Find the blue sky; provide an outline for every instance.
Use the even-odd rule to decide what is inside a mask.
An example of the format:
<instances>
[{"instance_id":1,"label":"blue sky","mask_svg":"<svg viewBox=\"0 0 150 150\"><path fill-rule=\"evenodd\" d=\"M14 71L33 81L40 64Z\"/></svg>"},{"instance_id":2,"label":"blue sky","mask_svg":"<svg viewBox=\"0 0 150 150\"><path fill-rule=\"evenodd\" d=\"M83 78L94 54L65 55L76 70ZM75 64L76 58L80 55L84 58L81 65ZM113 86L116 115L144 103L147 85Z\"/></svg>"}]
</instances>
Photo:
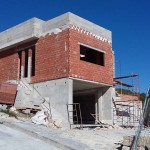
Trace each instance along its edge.
<instances>
[{"instance_id":1,"label":"blue sky","mask_svg":"<svg viewBox=\"0 0 150 150\"><path fill-rule=\"evenodd\" d=\"M40 18L44 20L48 20L59 15L69 11L97 24L112 31L113 45L113 49L115 52L116 61L121 61L121 75L140 74L140 84L141 92L145 92L147 88L150 83L150 50L150 10L149 8L150 4L150 0L6 0L0 2L0 32L6 29L33 17ZM119 62L116 66L117 71L116 75L119 75Z\"/></svg>"}]
</instances>

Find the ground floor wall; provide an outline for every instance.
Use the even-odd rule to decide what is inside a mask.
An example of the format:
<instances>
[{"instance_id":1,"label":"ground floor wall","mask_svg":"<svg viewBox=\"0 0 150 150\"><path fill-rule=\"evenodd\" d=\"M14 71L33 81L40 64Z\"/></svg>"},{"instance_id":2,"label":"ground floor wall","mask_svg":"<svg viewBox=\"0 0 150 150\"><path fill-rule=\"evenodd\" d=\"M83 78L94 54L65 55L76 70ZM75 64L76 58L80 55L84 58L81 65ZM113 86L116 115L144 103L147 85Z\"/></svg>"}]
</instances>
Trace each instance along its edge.
<instances>
[{"instance_id":1,"label":"ground floor wall","mask_svg":"<svg viewBox=\"0 0 150 150\"><path fill-rule=\"evenodd\" d=\"M43 106L46 110L46 108L50 109L52 117L52 119L56 120L58 119L62 121L64 125L64 126L68 126L68 122L67 105L68 103L72 103L72 83L73 81L67 78L63 78L65 79L60 79L43 82L32 84L29 86L24 80L22 85L23 86L19 86L18 92L15 104L16 107L34 107L38 105ZM26 84L25 87L23 84ZM43 101L47 100L46 101L46 102Z\"/></svg>"},{"instance_id":2,"label":"ground floor wall","mask_svg":"<svg viewBox=\"0 0 150 150\"><path fill-rule=\"evenodd\" d=\"M61 119L64 124L68 124L67 103L72 103L72 83L73 81L69 79L65 78L66 79L61 79L49 81L41 83L38 83L34 84L34 88L36 88L40 93L50 104L51 109L52 119Z\"/></svg>"},{"instance_id":3,"label":"ground floor wall","mask_svg":"<svg viewBox=\"0 0 150 150\"><path fill-rule=\"evenodd\" d=\"M76 93L73 89L74 80L69 78L62 78L64 79L60 79L42 82L38 83L30 84L27 83L27 80L22 79L19 84L18 89L17 98L16 96L15 106L18 107L32 107L43 106L44 109L49 108L50 112L52 116L52 119L58 119L62 121L65 127L69 127L68 113L67 108L67 104L72 104L76 102L75 99ZM103 122L106 123L112 124L113 119L112 114L113 116L112 101L112 88L107 86L99 87L95 89L84 90L83 89L81 93L86 93L86 96L78 95L78 103L82 104L81 110L82 114L89 119L90 114L88 113L95 113L96 115L96 119L98 119ZM94 91L94 93L90 94L92 93L88 91ZM85 107L87 104L87 110ZM80 83L79 86L80 88Z\"/></svg>"}]
</instances>

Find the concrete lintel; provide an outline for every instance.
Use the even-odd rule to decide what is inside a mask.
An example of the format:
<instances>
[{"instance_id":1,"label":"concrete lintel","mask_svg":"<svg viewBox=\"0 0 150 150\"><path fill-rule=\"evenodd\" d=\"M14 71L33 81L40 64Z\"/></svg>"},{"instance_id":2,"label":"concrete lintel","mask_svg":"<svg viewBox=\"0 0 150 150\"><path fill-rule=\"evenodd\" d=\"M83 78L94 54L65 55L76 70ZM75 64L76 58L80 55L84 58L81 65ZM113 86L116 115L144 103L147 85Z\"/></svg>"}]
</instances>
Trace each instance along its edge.
<instances>
[{"instance_id":1,"label":"concrete lintel","mask_svg":"<svg viewBox=\"0 0 150 150\"><path fill-rule=\"evenodd\" d=\"M78 44L84 46L95 50L103 53L107 53L106 52L100 49L86 44L78 42Z\"/></svg>"},{"instance_id":2,"label":"concrete lintel","mask_svg":"<svg viewBox=\"0 0 150 150\"><path fill-rule=\"evenodd\" d=\"M111 87L112 87L112 85L103 83L102 82L98 82L89 80L82 79L71 77L69 77L69 79L76 80L76 81L80 81L84 82L91 83L104 86Z\"/></svg>"}]
</instances>

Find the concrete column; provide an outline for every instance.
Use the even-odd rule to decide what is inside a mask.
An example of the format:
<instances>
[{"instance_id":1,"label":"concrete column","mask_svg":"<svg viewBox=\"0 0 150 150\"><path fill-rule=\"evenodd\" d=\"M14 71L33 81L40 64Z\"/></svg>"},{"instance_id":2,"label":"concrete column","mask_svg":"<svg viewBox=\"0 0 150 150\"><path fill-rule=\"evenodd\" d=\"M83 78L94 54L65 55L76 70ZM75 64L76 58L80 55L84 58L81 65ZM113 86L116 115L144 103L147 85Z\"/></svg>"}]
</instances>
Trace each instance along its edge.
<instances>
[{"instance_id":1,"label":"concrete column","mask_svg":"<svg viewBox=\"0 0 150 150\"><path fill-rule=\"evenodd\" d=\"M66 104L73 104L73 80L72 79L68 79L68 103ZM69 117L71 117L67 119L69 123L70 120L70 123L73 123L73 112L71 112L73 109L73 105L68 105L68 111L70 111L69 114L68 118ZM66 106L67 108L67 105ZM67 111L67 113L68 113L68 112Z\"/></svg>"},{"instance_id":2,"label":"concrete column","mask_svg":"<svg viewBox=\"0 0 150 150\"><path fill-rule=\"evenodd\" d=\"M98 104L98 93L96 93L95 98L95 111L96 117L97 119L99 115L99 111L98 107L99 109ZM95 123L97 123L96 121Z\"/></svg>"},{"instance_id":3,"label":"concrete column","mask_svg":"<svg viewBox=\"0 0 150 150\"><path fill-rule=\"evenodd\" d=\"M21 59L22 57L21 62L21 78L24 78L25 68L25 51L22 51L21 55L22 53Z\"/></svg>"},{"instance_id":4,"label":"concrete column","mask_svg":"<svg viewBox=\"0 0 150 150\"><path fill-rule=\"evenodd\" d=\"M103 106L102 101L102 89L101 87L98 91L98 108L99 120L103 120L103 115L102 104Z\"/></svg>"},{"instance_id":5,"label":"concrete column","mask_svg":"<svg viewBox=\"0 0 150 150\"><path fill-rule=\"evenodd\" d=\"M72 79L68 79L68 104L72 104L73 102L73 80Z\"/></svg>"},{"instance_id":6,"label":"concrete column","mask_svg":"<svg viewBox=\"0 0 150 150\"><path fill-rule=\"evenodd\" d=\"M32 66L32 49L28 49L28 82L32 81L31 80L31 76Z\"/></svg>"},{"instance_id":7,"label":"concrete column","mask_svg":"<svg viewBox=\"0 0 150 150\"><path fill-rule=\"evenodd\" d=\"M32 67L31 62L31 57L29 55L28 60L28 82L32 81L31 80L31 71Z\"/></svg>"},{"instance_id":8,"label":"concrete column","mask_svg":"<svg viewBox=\"0 0 150 150\"><path fill-rule=\"evenodd\" d=\"M102 122L110 124L113 124L113 112L112 97L112 88L110 87L104 87L100 89L99 88L98 95L99 111L99 117L101 118L99 118Z\"/></svg>"}]
</instances>

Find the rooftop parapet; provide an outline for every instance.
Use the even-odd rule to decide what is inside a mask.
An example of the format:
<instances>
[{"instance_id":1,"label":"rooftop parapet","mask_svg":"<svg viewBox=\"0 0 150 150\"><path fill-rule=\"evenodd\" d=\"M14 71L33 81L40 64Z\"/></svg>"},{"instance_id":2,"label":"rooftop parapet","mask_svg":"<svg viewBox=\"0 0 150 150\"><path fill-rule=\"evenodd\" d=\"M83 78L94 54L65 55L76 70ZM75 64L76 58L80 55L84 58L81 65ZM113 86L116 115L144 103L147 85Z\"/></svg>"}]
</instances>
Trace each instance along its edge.
<instances>
[{"instance_id":1,"label":"rooftop parapet","mask_svg":"<svg viewBox=\"0 0 150 150\"><path fill-rule=\"evenodd\" d=\"M75 27L81 28L90 32L94 35L100 38L100 39L104 39L110 42L111 44L112 40L111 35L111 31L108 30L82 18L69 12L67 13L66 13L57 17L47 21L43 21L43 20L37 18L33 18L22 23L11 28L0 33L0 51L2 51L12 47L19 44L27 42L32 40L37 39L41 36L45 35L45 34L53 32L56 33L61 32L62 27L63 28L67 28L71 25L73 25Z\"/></svg>"}]
</instances>

